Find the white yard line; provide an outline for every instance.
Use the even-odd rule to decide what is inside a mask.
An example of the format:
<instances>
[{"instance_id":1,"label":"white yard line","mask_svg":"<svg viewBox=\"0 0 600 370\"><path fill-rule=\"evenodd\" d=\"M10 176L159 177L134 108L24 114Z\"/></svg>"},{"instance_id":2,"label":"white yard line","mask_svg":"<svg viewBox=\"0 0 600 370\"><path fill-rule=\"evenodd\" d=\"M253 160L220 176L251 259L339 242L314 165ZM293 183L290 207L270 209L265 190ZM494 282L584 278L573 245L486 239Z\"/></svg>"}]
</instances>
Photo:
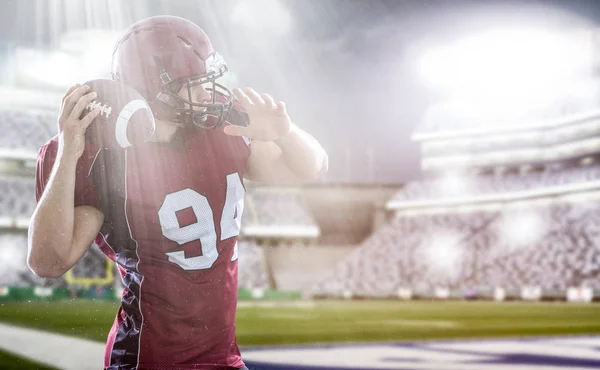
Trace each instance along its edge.
<instances>
[{"instance_id":1,"label":"white yard line","mask_svg":"<svg viewBox=\"0 0 600 370\"><path fill-rule=\"evenodd\" d=\"M96 342L79 338L26 328L12 326L0 323L0 348L4 350L29 359L42 364L65 370L83 370L92 369L96 370L103 367L103 361L105 346L103 343Z\"/></svg>"}]
</instances>

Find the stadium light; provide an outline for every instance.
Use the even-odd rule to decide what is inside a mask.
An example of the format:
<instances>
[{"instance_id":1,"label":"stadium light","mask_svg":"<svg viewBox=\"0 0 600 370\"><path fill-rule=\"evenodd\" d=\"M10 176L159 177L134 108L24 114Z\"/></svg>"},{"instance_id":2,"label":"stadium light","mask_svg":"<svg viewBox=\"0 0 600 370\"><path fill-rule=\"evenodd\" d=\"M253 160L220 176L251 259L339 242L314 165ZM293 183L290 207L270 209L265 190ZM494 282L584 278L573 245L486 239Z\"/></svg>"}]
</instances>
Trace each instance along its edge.
<instances>
[{"instance_id":1,"label":"stadium light","mask_svg":"<svg viewBox=\"0 0 600 370\"><path fill-rule=\"evenodd\" d=\"M72 55L59 51L45 52L34 50L19 50L18 59L23 61L19 64L17 74L19 79L26 84L39 85L46 87L59 88L63 89L77 82L79 73L76 62Z\"/></svg>"},{"instance_id":2,"label":"stadium light","mask_svg":"<svg viewBox=\"0 0 600 370\"><path fill-rule=\"evenodd\" d=\"M55 50L45 51L30 49L17 49L18 72L19 78L25 82L57 89L65 89L74 84L97 78L109 78L112 50L118 37L118 32L100 30L76 30L65 34L61 39L60 48Z\"/></svg>"},{"instance_id":3,"label":"stadium light","mask_svg":"<svg viewBox=\"0 0 600 370\"><path fill-rule=\"evenodd\" d=\"M291 18L289 13L278 0L240 0L235 6L231 15L232 19L238 23L250 28L259 30L263 30L280 33L281 34L285 33L289 30L291 22Z\"/></svg>"},{"instance_id":4,"label":"stadium light","mask_svg":"<svg viewBox=\"0 0 600 370\"><path fill-rule=\"evenodd\" d=\"M451 232L443 232L441 233L437 233L427 242L426 257L432 269L451 275L454 272L459 270L458 266L461 256L460 240L461 236Z\"/></svg>"},{"instance_id":5,"label":"stadium light","mask_svg":"<svg viewBox=\"0 0 600 370\"><path fill-rule=\"evenodd\" d=\"M547 227L541 215L533 210L526 210L522 210L508 211L502 215L503 218L500 224L499 234L504 236L509 244L508 248L513 249L531 246L542 238L545 233Z\"/></svg>"},{"instance_id":6,"label":"stadium light","mask_svg":"<svg viewBox=\"0 0 600 370\"><path fill-rule=\"evenodd\" d=\"M459 172L446 172L436 183L438 187L438 193L446 197L464 196L470 193L473 187L473 183L469 179L466 174Z\"/></svg>"},{"instance_id":7,"label":"stadium light","mask_svg":"<svg viewBox=\"0 0 600 370\"><path fill-rule=\"evenodd\" d=\"M460 96L479 101L506 99L516 102L525 98L528 105L533 100L546 97L559 91L576 76L591 70L592 52L588 38L583 32L555 33L539 29L500 29L460 40L447 46L430 50L419 58L419 67L423 80L434 87L455 96Z\"/></svg>"},{"instance_id":8,"label":"stadium light","mask_svg":"<svg viewBox=\"0 0 600 370\"><path fill-rule=\"evenodd\" d=\"M9 240L8 241L4 239L2 244L2 248L0 248L0 260L2 264L2 271L5 276L10 276L23 269L23 261L25 260L25 256L23 252Z\"/></svg>"}]
</instances>

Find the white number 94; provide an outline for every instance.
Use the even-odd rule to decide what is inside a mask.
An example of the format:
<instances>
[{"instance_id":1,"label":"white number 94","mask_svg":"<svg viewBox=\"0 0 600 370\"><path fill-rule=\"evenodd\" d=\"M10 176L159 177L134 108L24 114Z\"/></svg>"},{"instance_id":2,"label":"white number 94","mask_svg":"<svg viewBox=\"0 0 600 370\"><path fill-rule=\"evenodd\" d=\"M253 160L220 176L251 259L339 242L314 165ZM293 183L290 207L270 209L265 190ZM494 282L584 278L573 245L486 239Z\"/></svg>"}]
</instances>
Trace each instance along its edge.
<instances>
[{"instance_id":1,"label":"white number 94","mask_svg":"<svg viewBox=\"0 0 600 370\"><path fill-rule=\"evenodd\" d=\"M202 255L186 258L183 250L166 253L170 262L175 263L185 270L199 270L211 268L219 255L217 248L217 236L212 209L206 197L190 188L188 188L168 194L158 212L162 233L165 237L181 245L197 240L201 243ZM226 195L220 223L220 241L239 235L244 204L244 197L245 191L238 174L234 173L226 176ZM195 215L197 222L180 228L176 213L177 212L191 207ZM236 242L234 253L231 261L237 260L237 244Z\"/></svg>"}]
</instances>

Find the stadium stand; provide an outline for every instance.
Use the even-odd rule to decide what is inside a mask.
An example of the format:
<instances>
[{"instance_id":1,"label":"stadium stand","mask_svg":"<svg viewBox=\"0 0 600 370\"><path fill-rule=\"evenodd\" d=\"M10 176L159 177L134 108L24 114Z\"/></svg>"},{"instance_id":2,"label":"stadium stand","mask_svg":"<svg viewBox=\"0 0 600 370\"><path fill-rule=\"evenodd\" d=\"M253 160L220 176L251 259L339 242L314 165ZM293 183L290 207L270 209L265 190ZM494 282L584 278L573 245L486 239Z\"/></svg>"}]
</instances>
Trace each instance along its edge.
<instances>
[{"instance_id":1,"label":"stadium stand","mask_svg":"<svg viewBox=\"0 0 600 370\"><path fill-rule=\"evenodd\" d=\"M536 205L520 210L475 211L468 213L435 214L397 217L378 230L350 256L336 266L331 274L314 287L313 294L323 296L396 297L400 289L411 289L415 295L433 296L436 288L445 288L455 292L474 291L490 295L495 288L517 291L526 286L539 286L542 290L564 292L571 286L585 286L600 290L600 218L597 213L598 202Z\"/></svg>"},{"instance_id":2,"label":"stadium stand","mask_svg":"<svg viewBox=\"0 0 600 370\"><path fill-rule=\"evenodd\" d=\"M56 122L57 112L43 111L18 111L14 110L0 109L0 132L4 133L0 137L0 148L36 153L40 147L54 135L56 131Z\"/></svg>"},{"instance_id":3,"label":"stadium stand","mask_svg":"<svg viewBox=\"0 0 600 370\"><path fill-rule=\"evenodd\" d=\"M600 290L600 249L596 246L600 235L600 218L595 214L599 203L593 202L538 204L534 212L530 212L542 227L527 240L514 240L514 233L506 232L511 219L519 219L519 212L502 209L410 215L398 215L378 229L357 248L340 261L331 272L311 289L315 295L378 297L397 296L399 290L407 288L423 296L433 295L436 288L441 287L457 292L469 290L490 293L496 286L515 291L525 286L538 286L547 291L563 291L572 286L585 286ZM483 176L466 176L463 180L470 191L449 192L442 178L430 178L410 183L391 198L397 201L432 200L451 199L457 197L489 195L589 183L600 179L600 164L585 166L547 167L523 173L516 171ZM242 227L255 226L274 229L285 227L319 227L302 193L296 189L248 186L245 217ZM49 113L26 113L0 109L0 128L9 133L0 140L0 147L34 152L52 135L55 116ZM39 285L41 280L31 273L26 266L26 235L11 232L1 234L3 273L0 285ZM270 285L265 253L255 238L241 238L238 244L239 279L240 289L268 289ZM35 207L34 182L32 178L9 177L0 180L0 218L29 218ZM92 248L72 270L73 276L95 279L106 274L105 257ZM275 270L273 278L284 285L295 288L310 282L309 275L298 285L282 270ZM58 287L66 283L58 278L53 284ZM301 256L308 251L298 246L298 252Z\"/></svg>"},{"instance_id":4,"label":"stadium stand","mask_svg":"<svg viewBox=\"0 0 600 370\"><path fill-rule=\"evenodd\" d=\"M480 196L554 187L580 184L600 180L600 165L590 165L556 169L549 166L543 171L535 171L524 174L516 173L506 173L501 175L479 176L464 176L461 180L468 188L468 192L462 187L459 192L451 192L449 187L445 184L443 179L430 179L412 182L407 184L402 191L394 195L393 199L398 201L444 199L467 196Z\"/></svg>"},{"instance_id":5,"label":"stadium stand","mask_svg":"<svg viewBox=\"0 0 600 370\"><path fill-rule=\"evenodd\" d=\"M542 125L551 125L583 112L596 112L600 111L598 100L600 93L598 81L587 81L577 86L571 91L566 91L559 97L538 106L532 106L525 110L514 111L509 107L498 105L495 101L493 107L488 107L494 111L485 110L480 107L453 101L432 105L429 109L423 120L415 130L415 134L428 133L450 132L454 133L481 127L482 122L489 122L492 116L496 124L501 124L501 128L522 128L528 124L537 126Z\"/></svg>"},{"instance_id":6,"label":"stadium stand","mask_svg":"<svg viewBox=\"0 0 600 370\"><path fill-rule=\"evenodd\" d=\"M0 286L29 286L35 283L39 283L39 281L29 270L26 264L27 244L27 236L23 233L0 233Z\"/></svg>"},{"instance_id":7,"label":"stadium stand","mask_svg":"<svg viewBox=\"0 0 600 370\"><path fill-rule=\"evenodd\" d=\"M286 239L294 239L303 238L307 240L313 240L320 235L320 229L311 212L305 195L298 189L286 187L267 187L248 184L246 195L244 216L241 233L245 237L253 238Z\"/></svg>"},{"instance_id":8,"label":"stadium stand","mask_svg":"<svg viewBox=\"0 0 600 370\"><path fill-rule=\"evenodd\" d=\"M248 223L254 222L263 226L288 226L292 225L297 226L316 226L316 223L309 210L303 197L302 193L294 189L250 188L247 194L248 198L247 202L251 203L252 212L255 216L248 219Z\"/></svg>"},{"instance_id":9,"label":"stadium stand","mask_svg":"<svg viewBox=\"0 0 600 370\"><path fill-rule=\"evenodd\" d=\"M262 249L253 241L240 240L238 243L238 280L239 288L256 289L265 289L269 287L268 277L266 271L265 261Z\"/></svg>"},{"instance_id":10,"label":"stadium stand","mask_svg":"<svg viewBox=\"0 0 600 370\"><path fill-rule=\"evenodd\" d=\"M0 179L0 218L24 218L28 219L31 215L36 206L35 197L35 185L33 179L9 178L4 179Z\"/></svg>"}]
</instances>

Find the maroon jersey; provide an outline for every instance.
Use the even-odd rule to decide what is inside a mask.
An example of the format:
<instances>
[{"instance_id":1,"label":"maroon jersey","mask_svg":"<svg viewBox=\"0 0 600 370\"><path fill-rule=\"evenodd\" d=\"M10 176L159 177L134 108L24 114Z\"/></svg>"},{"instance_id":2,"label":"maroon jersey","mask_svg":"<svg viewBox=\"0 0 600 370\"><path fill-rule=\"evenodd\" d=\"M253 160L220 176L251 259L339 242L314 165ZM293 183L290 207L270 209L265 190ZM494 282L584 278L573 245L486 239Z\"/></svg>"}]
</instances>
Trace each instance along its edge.
<instances>
[{"instance_id":1,"label":"maroon jersey","mask_svg":"<svg viewBox=\"0 0 600 370\"><path fill-rule=\"evenodd\" d=\"M118 265L125 288L121 304L107 341L105 360L105 369L221 369L240 368L244 366L236 341L234 324L237 299L237 242L244 202L243 175L250 149L244 138L226 136L221 128L214 130L180 130L169 143L148 143L117 152L99 150L88 144L77 166L75 205L92 205L105 214L105 222L95 242ZM41 149L38 160L37 195L39 199L52 168L58 143L55 137Z\"/></svg>"}]
</instances>

